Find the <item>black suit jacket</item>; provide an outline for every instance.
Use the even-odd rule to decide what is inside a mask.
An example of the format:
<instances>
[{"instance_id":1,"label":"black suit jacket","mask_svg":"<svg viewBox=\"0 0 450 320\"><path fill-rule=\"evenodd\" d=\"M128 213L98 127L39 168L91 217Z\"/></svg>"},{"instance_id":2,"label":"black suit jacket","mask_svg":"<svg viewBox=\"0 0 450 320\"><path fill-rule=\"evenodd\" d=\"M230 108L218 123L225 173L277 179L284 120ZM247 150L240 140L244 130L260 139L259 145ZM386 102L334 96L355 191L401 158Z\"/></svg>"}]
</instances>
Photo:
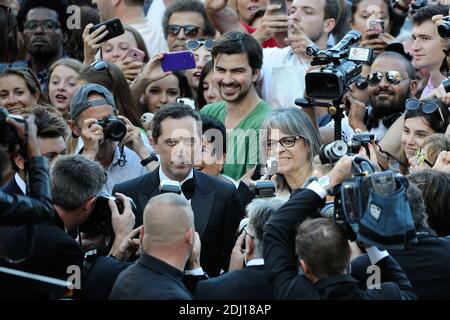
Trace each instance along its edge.
<instances>
[{"instance_id":1,"label":"black suit jacket","mask_svg":"<svg viewBox=\"0 0 450 320\"><path fill-rule=\"evenodd\" d=\"M185 286L182 280L184 275L183 272L156 258L142 252L140 258L131 266L121 272L115 283L110 296L110 300L192 300L192 295Z\"/></svg>"},{"instance_id":2,"label":"black suit jacket","mask_svg":"<svg viewBox=\"0 0 450 320\"><path fill-rule=\"evenodd\" d=\"M207 300L268 300L272 299L263 265L245 267L240 270L235 270L210 279L198 282L195 295L196 299Z\"/></svg>"},{"instance_id":3,"label":"black suit jacket","mask_svg":"<svg viewBox=\"0 0 450 320\"><path fill-rule=\"evenodd\" d=\"M432 230L423 228L417 232L418 242L410 245L403 250L389 250L389 252L400 265L416 290L419 299L441 299L450 300L450 237L441 238L436 236ZM352 262L352 269L354 274L361 282L365 282L368 275L366 272L367 267L371 264L367 254L356 258Z\"/></svg>"},{"instance_id":4,"label":"black suit jacket","mask_svg":"<svg viewBox=\"0 0 450 320\"><path fill-rule=\"evenodd\" d=\"M6 193L20 195L25 195L20 188L15 179L15 176L13 176L13 178L3 187L0 189Z\"/></svg>"},{"instance_id":5,"label":"black suit jacket","mask_svg":"<svg viewBox=\"0 0 450 320\"><path fill-rule=\"evenodd\" d=\"M73 275L73 271L68 272L67 268L72 265L78 266L80 271L81 281L82 287L84 282L83 269L83 253L78 243L65 232L63 223L57 215L55 215L56 222L47 222L36 225L20 226L0 226L0 242L4 251L8 258L16 260L26 258L26 260L18 264L5 264L5 266L11 268L60 279L64 281L68 280L69 276ZM17 296L26 297L28 288L16 287L12 290L19 292Z\"/></svg>"},{"instance_id":6,"label":"black suit jacket","mask_svg":"<svg viewBox=\"0 0 450 320\"><path fill-rule=\"evenodd\" d=\"M200 172L194 169L193 177L195 186L195 193L191 200L191 205L194 213L195 229L199 234L202 245L200 261L203 268L210 276L215 276L219 275L221 269L228 270L229 258L236 239L236 233L243 211L240 207L237 198L237 193L235 187L228 183ZM113 192L120 192L132 198L137 206L136 219L136 226L142 225L143 221L143 211L149 200L160 193L159 188L159 168L148 174L115 186Z\"/></svg>"},{"instance_id":7,"label":"black suit jacket","mask_svg":"<svg viewBox=\"0 0 450 320\"><path fill-rule=\"evenodd\" d=\"M296 227L314 213L323 200L314 192L304 188L294 193L288 202L279 209L277 213L271 216L265 227L264 240L263 246L264 250L263 254L265 261L269 284L274 298L279 299L416 299L415 293L408 279L394 259L388 255L377 263L383 276L383 282L380 289L368 290L360 290L358 281L348 274L329 276L313 284L304 275L299 275L297 259L295 253L295 243Z\"/></svg>"}]
</instances>

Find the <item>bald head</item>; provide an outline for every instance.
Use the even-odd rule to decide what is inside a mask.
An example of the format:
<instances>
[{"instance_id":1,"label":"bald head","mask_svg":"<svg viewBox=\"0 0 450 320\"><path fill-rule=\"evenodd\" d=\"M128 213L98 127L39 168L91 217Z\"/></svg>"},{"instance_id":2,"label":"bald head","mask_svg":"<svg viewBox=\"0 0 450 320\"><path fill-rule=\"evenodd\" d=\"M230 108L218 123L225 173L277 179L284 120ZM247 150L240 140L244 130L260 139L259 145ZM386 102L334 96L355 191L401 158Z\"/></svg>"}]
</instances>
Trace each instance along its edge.
<instances>
[{"instance_id":1,"label":"bald head","mask_svg":"<svg viewBox=\"0 0 450 320\"><path fill-rule=\"evenodd\" d=\"M174 244L183 240L186 234L189 229L194 229L194 216L189 202L182 196L172 193L165 193L154 197L149 201L144 210L144 232L143 245L147 244L152 246L157 245L169 245Z\"/></svg>"}]
</instances>

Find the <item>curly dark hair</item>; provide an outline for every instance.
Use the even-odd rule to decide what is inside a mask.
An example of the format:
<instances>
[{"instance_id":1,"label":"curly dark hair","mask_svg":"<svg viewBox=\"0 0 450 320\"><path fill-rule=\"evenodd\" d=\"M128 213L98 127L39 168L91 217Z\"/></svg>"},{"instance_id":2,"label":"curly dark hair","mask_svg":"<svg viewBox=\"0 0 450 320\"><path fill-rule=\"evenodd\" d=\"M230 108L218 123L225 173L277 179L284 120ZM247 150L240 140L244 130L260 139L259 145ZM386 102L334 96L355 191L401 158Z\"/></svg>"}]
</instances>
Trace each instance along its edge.
<instances>
[{"instance_id":1,"label":"curly dark hair","mask_svg":"<svg viewBox=\"0 0 450 320\"><path fill-rule=\"evenodd\" d=\"M58 15L58 19L62 29L66 33L68 33L67 24L66 24L68 16L67 11L68 4L67 0L25 0L22 5L17 15L17 19L19 31L23 32L24 28L24 24L26 20L26 17L29 11L36 8L46 8L55 11Z\"/></svg>"}]
</instances>

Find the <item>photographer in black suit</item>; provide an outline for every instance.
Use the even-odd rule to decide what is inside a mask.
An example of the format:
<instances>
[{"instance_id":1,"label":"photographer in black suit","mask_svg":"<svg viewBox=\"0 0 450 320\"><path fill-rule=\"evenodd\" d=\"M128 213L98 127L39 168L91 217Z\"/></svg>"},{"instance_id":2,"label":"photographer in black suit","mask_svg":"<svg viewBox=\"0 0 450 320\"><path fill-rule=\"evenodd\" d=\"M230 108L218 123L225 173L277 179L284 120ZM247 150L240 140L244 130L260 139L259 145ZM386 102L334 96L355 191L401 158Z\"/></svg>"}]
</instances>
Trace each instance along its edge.
<instances>
[{"instance_id":1,"label":"photographer in black suit","mask_svg":"<svg viewBox=\"0 0 450 320\"><path fill-rule=\"evenodd\" d=\"M380 269L382 280L379 289L359 289L366 287L346 272L350 263L350 248L346 234L341 226L327 218L308 219L319 206L323 205L323 200L327 194L327 189L331 190L346 178L351 176L352 158L345 156L336 165L328 175L328 179L320 179L321 183L315 181L309 184L306 189L300 190L293 194L290 199L276 214L272 215L266 225L264 236L264 255L269 284L275 299L416 299L414 291L408 279L394 259L385 251L381 251L374 247L367 248L368 255L372 263L377 265ZM300 264L304 274L299 275L298 270Z\"/></svg>"},{"instance_id":2,"label":"photographer in black suit","mask_svg":"<svg viewBox=\"0 0 450 320\"><path fill-rule=\"evenodd\" d=\"M30 192L29 197L24 196L14 195L0 191L0 224L20 224L35 223L53 220L54 214L51 199L48 166L48 162L45 158L41 156L37 138L37 130L33 115L29 115L25 117L25 122L20 122L8 117L5 118L5 122L10 125L10 130L15 130L19 139L23 142L26 141L26 147L29 175L29 188ZM2 155L1 159L0 183L3 178L3 170L6 166L5 160L7 162L6 152L0 147ZM6 131L6 124L1 122L0 126L4 126L3 135ZM2 113L6 110L2 108ZM2 139L7 138L4 135Z\"/></svg>"},{"instance_id":3,"label":"photographer in black suit","mask_svg":"<svg viewBox=\"0 0 450 320\"><path fill-rule=\"evenodd\" d=\"M201 258L201 264L209 276L216 276L220 274L221 269L228 270L229 258L236 239L235 235L241 216L242 209L238 205L236 188L231 184L205 174L193 168L195 158L201 155L201 129L200 116L188 106L178 103L173 103L160 108L153 118L152 144L160 156L160 167L152 172L138 178L116 185L113 192L120 192L132 198L137 206L136 219L136 226L142 225L142 213L149 200L160 193L160 182L168 180L180 181L184 195L190 202L195 218L195 230L199 233L202 245Z\"/></svg>"},{"instance_id":4,"label":"photographer in black suit","mask_svg":"<svg viewBox=\"0 0 450 320\"><path fill-rule=\"evenodd\" d=\"M285 201L275 198L269 200L263 199L254 199L247 207L248 220L243 229L241 234L236 242L232 257L236 257L237 263L241 265L245 262L244 268L231 271L231 266L229 272L225 273L218 277L202 281L197 284L196 295L196 299L207 300L267 300L272 299L264 269L263 246L263 233L265 224L273 213L280 208ZM245 247L244 254L241 253L243 245Z\"/></svg>"}]
</instances>

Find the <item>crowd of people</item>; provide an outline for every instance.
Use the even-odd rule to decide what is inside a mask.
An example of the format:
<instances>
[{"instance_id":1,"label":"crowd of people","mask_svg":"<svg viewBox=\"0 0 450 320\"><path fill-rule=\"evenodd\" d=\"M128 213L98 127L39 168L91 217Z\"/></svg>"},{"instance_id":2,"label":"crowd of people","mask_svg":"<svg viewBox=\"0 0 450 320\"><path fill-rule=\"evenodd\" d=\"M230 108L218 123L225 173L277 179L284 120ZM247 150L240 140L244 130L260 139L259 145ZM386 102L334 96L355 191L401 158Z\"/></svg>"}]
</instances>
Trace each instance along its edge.
<instances>
[{"instance_id":1,"label":"crowd of people","mask_svg":"<svg viewBox=\"0 0 450 320\"><path fill-rule=\"evenodd\" d=\"M286 6L261 0L0 0L0 265L0 299L157 300L387 299L391 300L450 299L450 21L450 2L446 0L282 0ZM351 46L370 50L367 61L349 61L347 54L318 63L312 49L327 57L350 30L358 37ZM174 52L189 52L196 68L167 70L163 61ZM124 32L109 38L108 21L119 18ZM325 78L332 73L342 86L339 99L332 98L336 86ZM306 74L317 74L324 79L311 87ZM351 71L339 67L340 62L357 66ZM319 90L330 98L312 99Z\"/></svg>"}]
</instances>

